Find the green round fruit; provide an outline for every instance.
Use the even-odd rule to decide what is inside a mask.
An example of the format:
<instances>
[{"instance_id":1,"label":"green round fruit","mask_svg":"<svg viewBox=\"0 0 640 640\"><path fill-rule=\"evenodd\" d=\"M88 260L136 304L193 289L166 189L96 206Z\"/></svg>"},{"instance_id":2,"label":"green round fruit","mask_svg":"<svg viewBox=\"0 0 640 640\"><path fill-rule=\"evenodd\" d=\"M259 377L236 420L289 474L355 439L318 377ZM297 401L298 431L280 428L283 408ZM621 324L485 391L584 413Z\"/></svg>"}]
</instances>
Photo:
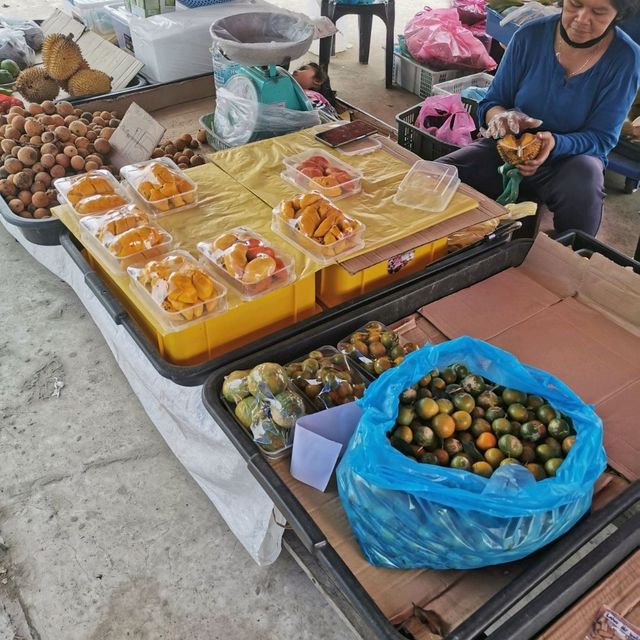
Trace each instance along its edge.
<instances>
[{"instance_id":1,"label":"green round fruit","mask_svg":"<svg viewBox=\"0 0 640 640\"><path fill-rule=\"evenodd\" d=\"M505 466L511 464L520 464L520 463L517 459L510 457L505 457L500 463L500 467Z\"/></svg>"},{"instance_id":2,"label":"green round fruit","mask_svg":"<svg viewBox=\"0 0 640 640\"><path fill-rule=\"evenodd\" d=\"M571 431L569 424L564 420L560 418L554 418L549 422L547 427L548 429L549 435L559 440L562 440L570 435Z\"/></svg>"},{"instance_id":3,"label":"green round fruit","mask_svg":"<svg viewBox=\"0 0 640 640\"><path fill-rule=\"evenodd\" d=\"M4 69L0 69L0 85L8 84L13 83L15 79L13 75L8 71Z\"/></svg>"},{"instance_id":4,"label":"green round fruit","mask_svg":"<svg viewBox=\"0 0 640 640\"><path fill-rule=\"evenodd\" d=\"M523 404L526 402L527 396L526 394L520 391L513 389L509 388L505 388L502 393L502 399L506 405L517 404Z\"/></svg>"},{"instance_id":5,"label":"green round fruit","mask_svg":"<svg viewBox=\"0 0 640 640\"><path fill-rule=\"evenodd\" d=\"M259 405L259 401L254 396L247 396L240 401L236 406L234 410L234 413L239 422L246 428L250 428L253 422L254 414Z\"/></svg>"},{"instance_id":6,"label":"green round fruit","mask_svg":"<svg viewBox=\"0 0 640 640\"><path fill-rule=\"evenodd\" d=\"M426 375L419 379L418 383L419 387L427 387L430 385L431 381L431 375Z\"/></svg>"},{"instance_id":7,"label":"green round fruit","mask_svg":"<svg viewBox=\"0 0 640 640\"><path fill-rule=\"evenodd\" d=\"M430 464L435 465L439 465L439 461L437 456L432 452L425 452L420 455L418 459L420 463Z\"/></svg>"},{"instance_id":8,"label":"green round fruit","mask_svg":"<svg viewBox=\"0 0 640 640\"><path fill-rule=\"evenodd\" d=\"M507 409L507 414L511 419L516 421L523 422L527 421L528 417L528 411L525 406L519 403L514 403L509 405Z\"/></svg>"},{"instance_id":9,"label":"green round fruit","mask_svg":"<svg viewBox=\"0 0 640 640\"><path fill-rule=\"evenodd\" d=\"M401 425L396 428L393 433L394 437L403 441L409 444L413 441L414 435L413 431L410 427L405 425Z\"/></svg>"},{"instance_id":10,"label":"green round fruit","mask_svg":"<svg viewBox=\"0 0 640 640\"><path fill-rule=\"evenodd\" d=\"M485 418L486 411L481 407L475 406L471 412L472 417L475 418Z\"/></svg>"},{"instance_id":11,"label":"green round fruit","mask_svg":"<svg viewBox=\"0 0 640 640\"><path fill-rule=\"evenodd\" d=\"M469 429L471 425L473 420L470 414L464 411L456 411L451 415L455 422L457 431L465 432Z\"/></svg>"},{"instance_id":12,"label":"green round fruit","mask_svg":"<svg viewBox=\"0 0 640 640\"><path fill-rule=\"evenodd\" d=\"M550 459L552 459L555 455L554 449L547 444L541 444L536 446L535 450L538 458L543 463Z\"/></svg>"},{"instance_id":13,"label":"green round fruit","mask_svg":"<svg viewBox=\"0 0 640 640\"><path fill-rule=\"evenodd\" d=\"M547 404L543 404L536 409L536 416L540 421L546 425L548 425L550 421L556 417L556 412L551 405Z\"/></svg>"},{"instance_id":14,"label":"green round fruit","mask_svg":"<svg viewBox=\"0 0 640 640\"><path fill-rule=\"evenodd\" d=\"M497 406L500 401L498 397L494 392L489 390L485 390L476 398L476 402L478 406L480 406L486 410L493 407Z\"/></svg>"},{"instance_id":15,"label":"green round fruit","mask_svg":"<svg viewBox=\"0 0 640 640\"><path fill-rule=\"evenodd\" d=\"M21 71L19 66L14 60L10 59L5 59L0 64L0 69L7 71L11 74L13 80L15 80Z\"/></svg>"},{"instance_id":16,"label":"green round fruit","mask_svg":"<svg viewBox=\"0 0 640 640\"><path fill-rule=\"evenodd\" d=\"M236 370L225 376L222 388L222 395L228 402L236 404L246 397L250 395L247 378L250 372L249 370Z\"/></svg>"},{"instance_id":17,"label":"green round fruit","mask_svg":"<svg viewBox=\"0 0 640 640\"><path fill-rule=\"evenodd\" d=\"M447 385L444 391L447 394L453 399L453 397L457 394L465 393L464 392L461 386L457 383L452 383Z\"/></svg>"},{"instance_id":18,"label":"green round fruit","mask_svg":"<svg viewBox=\"0 0 640 640\"><path fill-rule=\"evenodd\" d=\"M376 359L374 362L374 370L376 374L381 375L385 371L393 367L393 363L391 359L387 356Z\"/></svg>"},{"instance_id":19,"label":"green round fruit","mask_svg":"<svg viewBox=\"0 0 640 640\"><path fill-rule=\"evenodd\" d=\"M445 367L441 372L441 376L447 384L451 384L457 381L457 375L455 371L452 367Z\"/></svg>"},{"instance_id":20,"label":"green round fruit","mask_svg":"<svg viewBox=\"0 0 640 640\"><path fill-rule=\"evenodd\" d=\"M413 442L420 446L427 448L431 448L436 445L437 439L435 433L431 428L425 425L420 425L416 426L412 426L413 436Z\"/></svg>"},{"instance_id":21,"label":"green round fruit","mask_svg":"<svg viewBox=\"0 0 640 640\"><path fill-rule=\"evenodd\" d=\"M417 400L417 390L413 388L408 388L403 391L400 395L399 399L401 403L409 405L413 403Z\"/></svg>"},{"instance_id":22,"label":"green round fruit","mask_svg":"<svg viewBox=\"0 0 640 640\"><path fill-rule=\"evenodd\" d=\"M454 411L454 407L453 403L449 400L445 398L441 398L436 401L439 408L439 413L445 413L450 415Z\"/></svg>"},{"instance_id":23,"label":"green round fruit","mask_svg":"<svg viewBox=\"0 0 640 640\"><path fill-rule=\"evenodd\" d=\"M465 470L471 470L471 462L468 456L464 454L457 454L451 459L450 466L453 468Z\"/></svg>"},{"instance_id":24,"label":"green round fruit","mask_svg":"<svg viewBox=\"0 0 640 640\"><path fill-rule=\"evenodd\" d=\"M475 397L479 396L486 389L486 385L482 377L478 375L474 374L469 374L463 378L461 384L465 391Z\"/></svg>"},{"instance_id":25,"label":"green round fruit","mask_svg":"<svg viewBox=\"0 0 640 640\"><path fill-rule=\"evenodd\" d=\"M512 432L512 434L520 438L520 434L522 425L520 422L511 420Z\"/></svg>"},{"instance_id":26,"label":"green round fruit","mask_svg":"<svg viewBox=\"0 0 640 640\"><path fill-rule=\"evenodd\" d=\"M439 408L437 403L434 399L430 398L422 398L417 400L414 406L416 412L419 417L424 420L427 420L432 418L439 413Z\"/></svg>"},{"instance_id":27,"label":"green round fruit","mask_svg":"<svg viewBox=\"0 0 640 640\"><path fill-rule=\"evenodd\" d=\"M485 417L490 423L497 419L502 418L506 416L505 412L503 408L498 406L493 406L486 409L484 418Z\"/></svg>"},{"instance_id":28,"label":"green round fruit","mask_svg":"<svg viewBox=\"0 0 640 640\"><path fill-rule=\"evenodd\" d=\"M545 462L544 467L545 471L549 476L554 477L556 474L563 461L562 458L555 457L550 459Z\"/></svg>"},{"instance_id":29,"label":"green round fruit","mask_svg":"<svg viewBox=\"0 0 640 640\"><path fill-rule=\"evenodd\" d=\"M283 392L287 386L287 376L283 367L279 364L266 362L258 365L252 369L248 376L247 384L251 395L260 398L272 398Z\"/></svg>"},{"instance_id":30,"label":"green round fruit","mask_svg":"<svg viewBox=\"0 0 640 640\"><path fill-rule=\"evenodd\" d=\"M269 402L271 412L271 416L275 424L283 428L290 429L294 427L298 419L306 414L303 401L297 394L289 390L285 390Z\"/></svg>"},{"instance_id":31,"label":"green round fruit","mask_svg":"<svg viewBox=\"0 0 640 640\"><path fill-rule=\"evenodd\" d=\"M414 409L410 406L404 405L400 405L398 413L396 420L397 424L402 425L410 425L416 416Z\"/></svg>"},{"instance_id":32,"label":"green round fruit","mask_svg":"<svg viewBox=\"0 0 640 640\"><path fill-rule=\"evenodd\" d=\"M523 451L519 459L524 463L532 463L535 461L536 455L535 449L533 444L523 443Z\"/></svg>"},{"instance_id":33,"label":"green round fruit","mask_svg":"<svg viewBox=\"0 0 640 640\"><path fill-rule=\"evenodd\" d=\"M576 442L576 437L575 435L571 435L563 439L562 444L562 450L565 455L567 455Z\"/></svg>"},{"instance_id":34,"label":"green round fruit","mask_svg":"<svg viewBox=\"0 0 640 640\"><path fill-rule=\"evenodd\" d=\"M549 437L544 440L544 444L546 444L550 447L554 454L553 458L554 457L560 457L562 453L562 450L560 442L554 438Z\"/></svg>"},{"instance_id":35,"label":"green round fruit","mask_svg":"<svg viewBox=\"0 0 640 640\"><path fill-rule=\"evenodd\" d=\"M406 354L405 349L400 345L394 345L389 351L389 356L394 360L400 357L404 357Z\"/></svg>"},{"instance_id":36,"label":"green round fruit","mask_svg":"<svg viewBox=\"0 0 640 640\"><path fill-rule=\"evenodd\" d=\"M425 387L418 387L418 392L417 390L418 398L418 399L427 398L432 398L433 396L432 392L427 388Z\"/></svg>"},{"instance_id":37,"label":"green round fruit","mask_svg":"<svg viewBox=\"0 0 640 640\"><path fill-rule=\"evenodd\" d=\"M470 430L473 436L477 438L481 433L487 432L491 432L491 426L489 422L483 418L476 418L472 423Z\"/></svg>"},{"instance_id":38,"label":"green round fruit","mask_svg":"<svg viewBox=\"0 0 640 640\"><path fill-rule=\"evenodd\" d=\"M523 440L534 443L542 440L546 435L547 430L544 424L536 419L532 421L526 422L522 425L520 435Z\"/></svg>"},{"instance_id":39,"label":"green round fruit","mask_svg":"<svg viewBox=\"0 0 640 640\"><path fill-rule=\"evenodd\" d=\"M535 411L536 410L545 403L544 399L542 397L535 395L530 395L527 397L526 404L527 408L531 409Z\"/></svg>"},{"instance_id":40,"label":"green round fruit","mask_svg":"<svg viewBox=\"0 0 640 640\"><path fill-rule=\"evenodd\" d=\"M505 434L500 437L498 441L498 447L506 454L510 457L517 458L522 454L523 450L522 442L516 437L510 434Z\"/></svg>"},{"instance_id":41,"label":"green round fruit","mask_svg":"<svg viewBox=\"0 0 640 640\"><path fill-rule=\"evenodd\" d=\"M467 367L464 364L460 363L454 363L454 364L450 366L453 368L456 373L458 379L460 380L467 376L469 372Z\"/></svg>"},{"instance_id":42,"label":"green round fruit","mask_svg":"<svg viewBox=\"0 0 640 640\"><path fill-rule=\"evenodd\" d=\"M512 434L512 430L513 431L511 422L505 418L496 418L491 424L491 428L498 438L504 435L508 434Z\"/></svg>"},{"instance_id":43,"label":"green round fruit","mask_svg":"<svg viewBox=\"0 0 640 640\"><path fill-rule=\"evenodd\" d=\"M451 437L444 439L443 447L446 452L451 456L455 456L455 455L463 452L464 450L462 443L459 439Z\"/></svg>"},{"instance_id":44,"label":"green round fruit","mask_svg":"<svg viewBox=\"0 0 640 640\"><path fill-rule=\"evenodd\" d=\"M440 377L435 376L437 377L432 377L431 382L431 387L433 390L442 391L446 388L446 384L448 384Z\"/></svg>"},{"instance_id":45,"label":"green round fruit","mask_svg":"<svg viewBox=\"0 0 640 640\"><path fill-rule=\"evenodd\" d=\"M384 347L388 349L392 349L398 342L398 336L395 332L391 331L384 331L380 337L380 341Z\"/></svg>"},{"instance_id":46,"label":"green round fruit","mask_svg":"<svg viewBox=\"0 0 640 640\"><path fill-rule=\"evenodd\" d=\"M464 392L455 394L452 398L452 402L457 410L465 411L469 413L474 409L475 405L475 400L471 394Z\"/></svg>"}]
</instances>

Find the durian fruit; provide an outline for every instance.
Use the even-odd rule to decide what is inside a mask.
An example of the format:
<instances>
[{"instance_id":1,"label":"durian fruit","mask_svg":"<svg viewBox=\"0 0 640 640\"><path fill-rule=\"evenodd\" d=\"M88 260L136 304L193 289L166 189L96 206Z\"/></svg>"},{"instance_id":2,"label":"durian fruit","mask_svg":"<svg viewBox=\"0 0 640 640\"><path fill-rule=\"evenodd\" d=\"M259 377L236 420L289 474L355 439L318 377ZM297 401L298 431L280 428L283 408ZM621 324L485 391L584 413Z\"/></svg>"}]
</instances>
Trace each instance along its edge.
<instances>
[{"instance_id":1,"label":"durian fruit","mask_svg":"<svg viewBox=\"0 0 640 640\"><path fill-rule=\"evenodd\" d=\"M68 82L68 93L73 97L110 93L111 89L111 79L108 75L101 71L92 69L82 69L73 75Z\"/></svg>"},{"instance_id":2,"label":"durian fruit","mask_svg":"<svg viewBox=\"0 0 640 640\"><path fill-rule=\"evenodd\" d=\"M31 67L22 71L18 76L16 81L15 90L21 94L24 98L30 102L39 103L49 100L54 100L57 96L59 92L59 86L57 82L50 77L42 67Z\"/></svg>"},{"instance_id":3,"label":"durian fruit","mask_svg":"<svg viewBox=\"0 0 640 640\"><path fill-rule=\"evenodd\" d=\"M65 92L69 93L69 82L70 78L66 80L59 81L60 86ZM88 69L90 68L88 63L82 56L81 60L80 65L77 71Z\"/></svg>"},{"instance_id":4,"label":"durian fruit","mask_svg":"<svg viewBox=\"0 0 640 640\"><path fill-rule=\"evenodd\" d=\"M519 137L509 133L497 142L497 150L500 156L504 161L513 165L521 164L528 160L535 159L540 151L542 143L538 137L528 132Z\"/></svg>"},{"instance_id":5,"label":"durian fruit","mask_svg":"<svg viewBox=\"0 0 640 640\"><path fill-rule=\"evenodd\" d=\"M47 72L53 80L62 81L69 79L72 75L78 71L83 60L80 48L74 40L72 34L65 36L61 34L51 34L45 38L42 50L42 56L44 65Z\"/></svg>"}]
</instances>

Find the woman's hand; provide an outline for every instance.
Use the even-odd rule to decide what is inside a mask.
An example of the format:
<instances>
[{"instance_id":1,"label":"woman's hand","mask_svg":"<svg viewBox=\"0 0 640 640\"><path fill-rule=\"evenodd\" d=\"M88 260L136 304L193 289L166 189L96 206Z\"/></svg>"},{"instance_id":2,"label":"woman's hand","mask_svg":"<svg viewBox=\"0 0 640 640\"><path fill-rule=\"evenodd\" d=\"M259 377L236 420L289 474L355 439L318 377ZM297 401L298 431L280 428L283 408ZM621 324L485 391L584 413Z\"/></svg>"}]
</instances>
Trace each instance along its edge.
<instances>
[{"instance_id":1,"label":"woman's hand","mask_svg":"<svg viewBox=\"0 0 640 640\"><path fill-rule=\"evenodd\" d=\"M528 129L534 129L538 127L542 124L542 120L531 117L517 110L505 110L501 107L494 107L487 112L488 123L486 129L481 129L481 134L487 138L501 138L510 133L514 134L518 134Z\"/></svg>"},{"instance_id":2,"label":"woman's hand","mask_svg":"<svg viewBox=\"0 0 640 640\"><path fill-rule=\"evenodd\" d=\"M551 132L546 131L544 132L539 132L535 135L540 139L542 143L540 151L535 159L526 161L522 164L518 165L518 169L523 177L529 177L534 175L539 167L547 160L551 152L555 146L555 138Z\"/></svg>"}]
</instances>

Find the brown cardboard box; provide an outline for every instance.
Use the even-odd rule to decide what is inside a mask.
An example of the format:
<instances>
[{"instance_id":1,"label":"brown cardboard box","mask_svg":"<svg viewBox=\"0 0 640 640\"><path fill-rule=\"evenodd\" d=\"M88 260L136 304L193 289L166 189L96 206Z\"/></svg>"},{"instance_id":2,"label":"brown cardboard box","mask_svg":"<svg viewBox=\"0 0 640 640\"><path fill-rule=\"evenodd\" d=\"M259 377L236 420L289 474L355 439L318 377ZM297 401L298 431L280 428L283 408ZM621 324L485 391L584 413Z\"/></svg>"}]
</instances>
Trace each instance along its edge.
<instances>
[{"instance_id":1,"label":"brown cardboard box","mask_svg":"<svg viewBox=\"0 0 640 640\"><path fill-rule=\"evenodd\" d=\"M423 307L419 312L441 332L450 338L467 335L483 339L514 354L523 362L550 372L574 390L585 402L592 403L604 424L604 441L610 465L629 479L640 478L640 431L634 428L640 411L640 277L598 254L586 259L544 236L539 236L521 267L506 270L480 283Z\"/></svg>"},{"instance_id":2,"label":"brown cardboard box","mask_svg":"<svg viewBox=\"0 0 640 640\"><path fill-rule=\"evenodd\" d=\"M582 598L554 624L540 636L538 640L581 640L586 637L601 605L605 605L623 617L631 624L640 625L640 551L637 551L623 563L596 587L589 592Z\"/></svg>"}]
</instances>

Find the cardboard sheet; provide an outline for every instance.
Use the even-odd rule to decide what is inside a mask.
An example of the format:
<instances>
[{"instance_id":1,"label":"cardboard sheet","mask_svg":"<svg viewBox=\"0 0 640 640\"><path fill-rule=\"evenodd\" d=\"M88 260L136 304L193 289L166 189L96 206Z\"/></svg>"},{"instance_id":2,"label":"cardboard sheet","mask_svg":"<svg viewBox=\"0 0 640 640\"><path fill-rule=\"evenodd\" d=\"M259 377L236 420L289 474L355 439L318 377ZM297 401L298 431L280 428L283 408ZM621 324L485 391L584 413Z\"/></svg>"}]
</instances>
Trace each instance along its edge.
<instances>
[{"instance_id":1,"label":"cardboard sheet","mask_svg":"<svg viewBox=\"0 0 640 640\"><path fill-rule=\"evenodd\" d=\"M593 404L604 425L604 441L610 465L631 480L640 478L640 431L634 428L640 408L640 277L596 253L588 260L541 234L520 267L506 270L473 286L423 307L419 313L449 338L468 335L484 339L514 354L523 362L550 372L568 385L585 401Z\"/></svg>"},{"instance_id":2,"label":"cardboard sheet","mask_svg":"<svg viewBox=\"0 0 640 640\"><path fill-rule=\"evenodd\" d=\"M581 639L586 637L601 605L605 605L622 616L631 624L640 625L640 550L631 556L606 578L582 598L554 624L546 631L539 636L539 640L572 640Z\"/></svg>"}]
</instances>

